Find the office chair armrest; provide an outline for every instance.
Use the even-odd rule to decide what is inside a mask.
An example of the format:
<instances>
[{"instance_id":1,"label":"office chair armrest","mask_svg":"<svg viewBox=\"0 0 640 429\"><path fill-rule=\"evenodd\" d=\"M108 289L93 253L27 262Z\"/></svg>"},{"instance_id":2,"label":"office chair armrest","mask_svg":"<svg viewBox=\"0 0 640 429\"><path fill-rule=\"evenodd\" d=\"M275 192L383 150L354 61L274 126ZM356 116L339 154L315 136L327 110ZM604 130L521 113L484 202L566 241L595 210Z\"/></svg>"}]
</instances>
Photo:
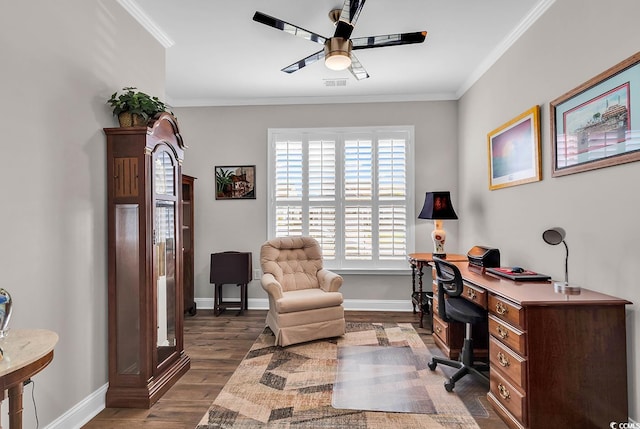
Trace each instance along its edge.
<instances>
[{"instance_id":1,"label":"office chair armrest","mask_svg":"<svg viewBox=\"0 0 640 429\"><path fill-rule=\"evenodd\" d=\"M446 322L450 321L446 314L445 305L445 297L446 293L444 287L440 282L438 285L438 290L437 294L438 298L438 315L440 319Z\"/></svg>"},{"instance_id":2,"label":"office chair armrest","mask_svg":"<svg viewBox=\"0 0 640 429\"><path fill-rule=\"evenodd\" d=\"M282 285L277 281L273 275L269 273L262 274L261 283L264 290L272 297L276 300L282 298L283 292Z\"/></svg>"},{"instance_id":3,"label":"office chair armrest","mask_svg":"<svg viewBox=\"0 0 640 429\"><path fill-rule=\"evenodd\" d=\"M343 278L339 275L333 272L326 269L322 269L317 272L317 276L319 283L320 287L326 292L337 292L341 287L343 282Z\"/></svg>"}]
</instances>

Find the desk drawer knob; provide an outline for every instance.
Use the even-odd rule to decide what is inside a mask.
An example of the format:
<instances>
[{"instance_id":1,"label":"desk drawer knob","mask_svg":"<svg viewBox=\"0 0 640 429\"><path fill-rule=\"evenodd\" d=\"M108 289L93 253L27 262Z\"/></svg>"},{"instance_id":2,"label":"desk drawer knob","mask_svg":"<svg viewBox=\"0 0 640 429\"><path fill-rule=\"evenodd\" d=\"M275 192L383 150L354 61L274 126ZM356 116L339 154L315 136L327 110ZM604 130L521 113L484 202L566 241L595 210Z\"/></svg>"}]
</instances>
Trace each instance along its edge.
<instances>
[{"instance_id":1,"label":"desk drawer knob","mask_svg":"<svg viewBox=\"0 0 640 429\"><path fill-rule=\"evenodd\" d=\"M496 328L498 334L503 340L507 338L509 334L508 330L504 328L500 325L499 324Z\"/></svg>"},{"instance_id":2,"label":"desk drawer knob","mask_svg":"<svg viewBox=\"0 0 640 429\"><path fill-rule=\"evenodd\" d=\"M510 364L508 357L503 353L502 352L498 352L497 354L497 358L499 363L502 367L508 367Z\"/></svg>"},{"instance_id":3,"label":"desk drawer knob","mask_svg":"<svg viewBox=\"0 0 640 429\"><path fill-rule=\"evenodd\" d=\"M476 295L476 291L473 289L469 288L467 294L469 299L474 300L476 300L477 296Z\"/></svg>"},{"instance_id":4,"label":"desk drawer knob","mask_svg":"<svg viewBox=\"0 0 640 429\"><path fill-rule=\"evenodd\" d=\"M500 395L503 399L508 400L510 399L510 393L508 389L501 383L499 383L497 387Z\"/></svg>"},{"instance_id":5,"label":"desk drawer knob","mask_svg":"<svg viewBox=\"0 0 640 429\"><path fill-rule=\"evenodd\" d=\"M508 307L507 307L501 302L497 302L496 307L496 313L500 315L504 315L508 313Z\"/></svg>"},{"instance_id":6,"label":"desk drawer knob","mask_svg":"<svg viewBox=\"0 0 640 429\"><path fill-rule=\"evenodd\" d=\"M439 335L442 331L442 330L440 326L437 326L436 325L435 330Z\"/></svg>"}]
</instances>

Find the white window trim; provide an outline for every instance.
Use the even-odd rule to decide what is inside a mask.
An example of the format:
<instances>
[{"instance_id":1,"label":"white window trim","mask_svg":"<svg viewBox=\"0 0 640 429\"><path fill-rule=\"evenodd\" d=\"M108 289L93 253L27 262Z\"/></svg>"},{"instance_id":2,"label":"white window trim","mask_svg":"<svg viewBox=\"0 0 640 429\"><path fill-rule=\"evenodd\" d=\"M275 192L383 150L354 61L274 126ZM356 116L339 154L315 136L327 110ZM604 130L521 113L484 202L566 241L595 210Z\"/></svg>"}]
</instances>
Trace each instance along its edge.
<instances>
[{"instance_id":1,"label":"white window trim","mask_svg":"<svg viewBox=\"0 0 640 429\"><path fill-rule=\"evenodd\" d=\"M267 217L267 233L269 239L276 237L275 228L276 200L275 195L275 136L284 134L302 136L302 142L308 142L307 136L344 134L364 133L378 135L387 132L407 132L406 167L406 193L407 225L406 250L407 254L414 252L415 246L415 167L414 163L415 145L415 131L414 126L402 126L349 127L319 128L268 128L268 160L267 183L268 192ZM332 261L325 260L325 267L341 274L363 274L390 275L407 273L407 260L389 261L388 266L380 267L374 267L372 261L361 263L354 261L348 265L333 266ZM343 166L343 157L340 153L336 160L337 175L341 174ZM339 193L339 201L343 200L342 189L336 189ZM308 211L308 202L302 202L303 210ZM308 148L307 144L303 144L303 151L305 158ZM377 210L379 202L375 202L372 206L372 210ZM377 158L377 152L374 156L374 163ZM305 177L309 172L304 172ZM373 180L377 183L377 177Z\"/></svg>"}]
</instances>

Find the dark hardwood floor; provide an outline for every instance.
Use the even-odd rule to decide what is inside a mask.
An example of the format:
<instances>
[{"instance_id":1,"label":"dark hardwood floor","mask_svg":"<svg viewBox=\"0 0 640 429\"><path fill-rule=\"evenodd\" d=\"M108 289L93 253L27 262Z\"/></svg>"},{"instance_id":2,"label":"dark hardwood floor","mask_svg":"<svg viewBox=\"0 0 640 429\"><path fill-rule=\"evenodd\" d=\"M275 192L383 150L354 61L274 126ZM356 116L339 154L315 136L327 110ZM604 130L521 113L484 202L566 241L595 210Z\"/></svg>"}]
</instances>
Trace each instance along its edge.
<instances>
[{"instance_id":1,"label":"dark hardwood floor","mask_svg":"<svg viewBox=\"0 0 640 429\"><path fill-rule=\"evenodd\" d=\"M89 429L129 429L136 428L159 429L194 429L265 326L266 311L256 310L245 311L244 315L236 316L236 311L228 311L215 318L212 310L198 310L197 315L193 317L185 316L185 351L191 359L191 368L151 409L106 408L83 427ZM347 311L346 316L347 321L351 321L412 323L427 345L431 347L433 343L429 326L425 323L426 328L418 328L418 316L408 312L361 312ZM507 427L493 412L490 417L476 419L482 429L503 429ZM482 397L485 408L491 408Z\"/></svg>"}]
</instances>

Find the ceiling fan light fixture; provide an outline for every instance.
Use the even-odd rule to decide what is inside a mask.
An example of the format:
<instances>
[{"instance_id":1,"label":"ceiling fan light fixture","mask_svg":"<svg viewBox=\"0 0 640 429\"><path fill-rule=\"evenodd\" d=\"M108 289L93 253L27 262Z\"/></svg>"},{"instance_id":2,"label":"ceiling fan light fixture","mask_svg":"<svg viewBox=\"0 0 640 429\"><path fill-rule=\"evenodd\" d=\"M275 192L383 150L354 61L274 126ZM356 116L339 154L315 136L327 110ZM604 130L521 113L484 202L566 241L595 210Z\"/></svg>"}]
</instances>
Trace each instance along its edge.
<instances>
[{"instance_id":1,"label":"ceiling fan light fixture","mask_svg":"<svg viewBox=\"0 0 640 429\"><path fill-rule=\"evenodd\" d=\"M351 53L352 49L365 49L419 43L424 42L427 31L402 33L363 37L350 39L366 0L343 0L343 6L330 11L329 18L335 25L335 30L331 39L271 16L258 11L254 15L253 20L273 28L324 46L324 49L314 53L291 64L280 70L290 74L321 60L324 59L326 67L333 70L343 70L348 69L357 80L367 79L369 75L357 57Z\"/></svg>"},{"instance_id":2,"label":"ceiling fan light fixture","mask_svg":"<svg viewBox=\"0 0 640 429\"><path fill-rule=\"evenodd\" d=\"M327 68L338 71L348 69L351 65L351 57L350 53L352 48L352 44L351 40L338 37L334 37L326 40L324 49L325 53L325 64Z\"/></svg>"}]
</instances>

